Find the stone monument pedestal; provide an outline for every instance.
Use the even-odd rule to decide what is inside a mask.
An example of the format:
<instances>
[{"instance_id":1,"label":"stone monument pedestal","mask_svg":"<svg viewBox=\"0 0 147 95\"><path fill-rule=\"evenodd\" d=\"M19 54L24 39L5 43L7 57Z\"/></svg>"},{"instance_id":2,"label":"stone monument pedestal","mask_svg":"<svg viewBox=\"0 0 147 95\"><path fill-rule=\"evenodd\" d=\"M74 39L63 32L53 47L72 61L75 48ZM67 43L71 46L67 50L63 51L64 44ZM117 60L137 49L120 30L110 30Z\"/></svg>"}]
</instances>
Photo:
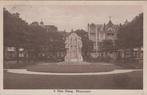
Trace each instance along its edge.
<instances>
[{"instance_id":1,"label":"stone monument pedestal","mask_svg":"<svg viewBox=\"0 0 147 95\"><path fill-rule=\"evenodd\" d=\"M66 51L65 62L67 63L78 62L76 63L81 62L83 61L82 53L81 52L82 44L81 37L80 37L75 33L74 32L72 33L66 38L65 45Z\"/></svg>"}]
</instances>

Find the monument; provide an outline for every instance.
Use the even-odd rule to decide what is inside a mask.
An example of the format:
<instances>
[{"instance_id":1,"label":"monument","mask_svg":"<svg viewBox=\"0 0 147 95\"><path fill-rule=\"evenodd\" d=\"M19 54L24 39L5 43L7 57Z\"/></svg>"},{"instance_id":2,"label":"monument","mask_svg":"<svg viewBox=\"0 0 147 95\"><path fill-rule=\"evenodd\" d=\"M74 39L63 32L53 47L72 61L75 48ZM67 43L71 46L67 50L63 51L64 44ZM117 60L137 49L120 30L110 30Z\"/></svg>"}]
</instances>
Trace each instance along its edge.
<instances>
[{"instance_id":1,"label":"monument","mask_svg":"<svg viewBox=\"0 0 147 95\"><path fill-rule=\"evenodd\" d=\"M65 44L66 51L65 62L69 62L67 63L72 62L82 62L83 60L82 53L81 52L82 44L81 37L76 34L77 33L72 32L66 39Z\"/></svg>"}]
</instances>

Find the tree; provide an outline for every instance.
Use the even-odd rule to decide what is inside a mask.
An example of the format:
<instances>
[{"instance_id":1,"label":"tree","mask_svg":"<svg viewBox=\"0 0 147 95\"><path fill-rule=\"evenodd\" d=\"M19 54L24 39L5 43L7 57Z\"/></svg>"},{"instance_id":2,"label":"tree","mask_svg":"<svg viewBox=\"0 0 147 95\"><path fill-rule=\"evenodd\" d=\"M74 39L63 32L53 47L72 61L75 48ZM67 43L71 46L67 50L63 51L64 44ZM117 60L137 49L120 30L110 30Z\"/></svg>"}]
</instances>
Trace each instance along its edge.
<instances>
[{"instance_id":1,"label":"tree","mask_svg":"<svg viewBox=\"0 0 147 95\"><path fill-rule=\"evenodd\" d=\"M40 24L37 22L36 21L31 24L26 23L26 22L19 17L19 13L13 13L13 14L9 12L5 9L4 10L4 47L14 47L16 48L17 56L17 62L19 62L19 55L18 57L19 52L19 48L24 48L27 53L29 59L38 59L40 53L47 55L43 57L47 57L49 53L52 55L57 56L57 53L63 51L65 51L65 46L63 37L62 33L58 32L57 27L53 25L46 25Z\"/></svg>"},{"instance_id":2,"label":"tree","mask_svg":"<svg viewBox=\"0 0 147 95\"><path fill-rule=\"evenodd\" d=\"M79 35L82 39L82 47L83 45L82 50L82 54L84 58L90 57L89 56L89 55L93 48L93 43L90 39L89 41L88 34L85 30L80 29L82 30L79 29L73 32L77 33L77 35Z\"/></svg>"},{"instance_id":3,"label":"tree","mask_svg":"<svg viewBox=\"0 0 147 95\"><path fill-rule=\"evenodd\" d=\"M111 52L115 50L114 42L111 40L103 40L102 44L101 42L101 47L100 47L102 51L107 52L105 53L110 52Z\"/></svg>"},{"instance_id":4,"label":"tree","mask_svg":"<svg viewBox=\"0 0 147 95\"><path fill-rule=\"evenodd\" d=\"M117 45L120 47L118 48L125 49L129 48L130 49L138 47L142 47L143 45L143 13L142 13L137 16L130 22L126 25L121 26L118 32L118 38Z\"/></svg>"},{"instance_id":5,"label":"tree","mask_svg":"<svg viewBox=\"0 0 147 95\"><path fill-rule=\"evenodd\" d=\"M4 7L4 47L10 47L8 46L13 47L17 48L16 49L17 55L17 64L19 61L19 54L18 56L19 52L19 48L24 47L25 47L26 44L25 44L27 40L26 41L27 37L26 39L27 32L25 31L28 31L28 24L23 20L19 17L19 13L15 13L13 14L9 13Z\"/></svg>"}]
</instances>

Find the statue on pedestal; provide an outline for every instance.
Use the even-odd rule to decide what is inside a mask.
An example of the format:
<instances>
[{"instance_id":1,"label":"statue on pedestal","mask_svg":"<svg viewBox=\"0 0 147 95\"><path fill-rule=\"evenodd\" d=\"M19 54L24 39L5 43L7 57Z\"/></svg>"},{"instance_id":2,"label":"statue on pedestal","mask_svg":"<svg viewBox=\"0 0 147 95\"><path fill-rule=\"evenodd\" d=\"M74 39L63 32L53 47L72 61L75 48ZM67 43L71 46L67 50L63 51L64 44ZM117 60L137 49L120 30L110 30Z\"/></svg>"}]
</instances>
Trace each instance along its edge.
<instances>
[{"instance_id":1,"label":"statue on pedestal","mask_svg":"<svg viewBox=\"0 0 147 95\"><path fill-rule=\"evenodd\" d=\"M81 37L76 34L77 33L72 32L66 39L65 44L66 51L65 62L82 62L83 60L82 53L81 52L82 44Z\"/></svg>"}]
</instances>

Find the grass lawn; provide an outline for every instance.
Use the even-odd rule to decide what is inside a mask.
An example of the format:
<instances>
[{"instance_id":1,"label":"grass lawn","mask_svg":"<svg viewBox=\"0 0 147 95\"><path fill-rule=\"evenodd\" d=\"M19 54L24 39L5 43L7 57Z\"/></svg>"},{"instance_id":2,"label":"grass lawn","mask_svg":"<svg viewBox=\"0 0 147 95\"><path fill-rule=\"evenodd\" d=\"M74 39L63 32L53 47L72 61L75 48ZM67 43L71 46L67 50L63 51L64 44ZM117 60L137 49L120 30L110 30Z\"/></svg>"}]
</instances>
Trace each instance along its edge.
<instances>
[{"instance_id":1,"label":"grass lawn","mask_svg":"<svg viewBox=\"0 0 147 95\"><path fill-rule=\"evenodd\" d=\"M66 64L58 63L60 64L52 63L42 63L38 64L26 67L27 70L29 71L44 72L60 73L78 73L93 72L106 72L111 71L118 68L122 68L121 67L113 65L114 64L105 64L107 63L101 64L103 63L99 64L94 63L90 64L85 64L87 63L81 64L83 63L79 64Z\"/></svg>"}]
</instances>

